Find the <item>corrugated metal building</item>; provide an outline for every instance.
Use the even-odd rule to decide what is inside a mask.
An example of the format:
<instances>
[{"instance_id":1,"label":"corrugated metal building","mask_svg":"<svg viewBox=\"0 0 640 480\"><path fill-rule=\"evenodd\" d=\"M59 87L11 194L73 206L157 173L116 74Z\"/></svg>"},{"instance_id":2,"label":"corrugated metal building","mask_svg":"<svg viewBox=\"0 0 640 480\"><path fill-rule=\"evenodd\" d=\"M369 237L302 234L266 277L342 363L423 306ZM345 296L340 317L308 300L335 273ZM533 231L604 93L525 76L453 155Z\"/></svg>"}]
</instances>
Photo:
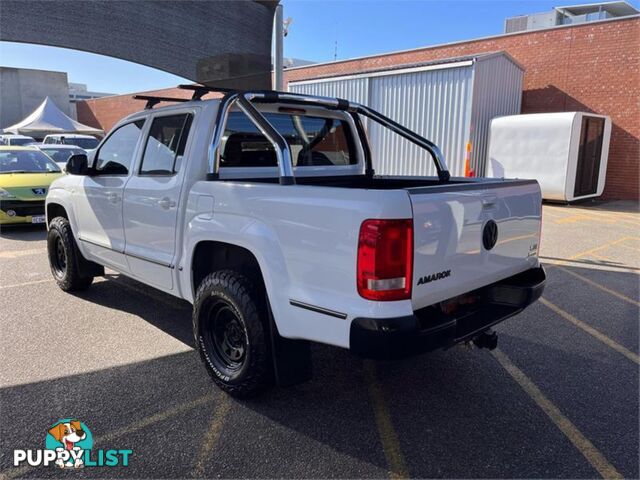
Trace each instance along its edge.
<instances>
[{"instance_id":1,"label":"corrugated metal building","mask_svg":"<svg viewBox=\"0 0 640 480\"><path fill-rule=\"evenodd\" d=\"M453 176L463 176L465 166L466 144L472 143L471 166L478 175L484 175L489 122L494 117L520 113L524 68L504 51L435 61L391 69L372 71L354 75L289 82L289 90L294 92L343 98L368 105L438 144L444 153L449 170ZM435 169L427 152L374 123L369 122L367 126L373 154L376 173L385 175L435 175Z\"/></svg>"}]
</instances>

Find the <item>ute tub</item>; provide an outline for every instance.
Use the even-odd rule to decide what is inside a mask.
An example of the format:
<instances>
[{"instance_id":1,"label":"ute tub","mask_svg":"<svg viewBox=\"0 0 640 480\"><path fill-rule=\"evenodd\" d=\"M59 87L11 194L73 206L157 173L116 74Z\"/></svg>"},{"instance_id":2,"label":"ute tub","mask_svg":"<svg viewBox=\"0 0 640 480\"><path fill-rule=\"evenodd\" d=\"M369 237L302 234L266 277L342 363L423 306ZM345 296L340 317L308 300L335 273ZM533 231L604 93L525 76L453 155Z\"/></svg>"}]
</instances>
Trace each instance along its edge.
<instances>
[{"instance_id":1,"label":"ute tub","mask_svg":"<svg viewBox=\"0 0 640 480\"><path fill-rule=\"evenodd\" d=\"M372 318L357 318L352 321L350 332L350 350L356 354L370 358L389 359L406 357L441 348L446 348L470 339L492 326L520 312L527 306L534 302L542 295L547 275L542 267L537 267L469 293L478 295L479 300L474 306L455 314L445 314L437 305L426 307L416 311L410 316L380 319Z\"/></svg>"}]
</instances>

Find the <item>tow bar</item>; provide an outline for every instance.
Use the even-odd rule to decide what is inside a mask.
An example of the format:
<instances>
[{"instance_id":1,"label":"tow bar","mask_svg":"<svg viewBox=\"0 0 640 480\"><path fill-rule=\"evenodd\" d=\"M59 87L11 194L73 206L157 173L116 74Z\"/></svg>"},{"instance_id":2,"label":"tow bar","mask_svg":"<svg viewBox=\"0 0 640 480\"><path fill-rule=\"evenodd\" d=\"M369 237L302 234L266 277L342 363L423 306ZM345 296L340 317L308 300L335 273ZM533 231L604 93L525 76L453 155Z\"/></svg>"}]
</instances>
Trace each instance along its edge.
<instances>
[{"instance_id":1,"label":"tow bar","mask_svg":"<svg viewBox=\"0 0 640 480\"><path fill-rule=\"evenodd\" d=\"M475 346L481 349L485 348L489 350L493 350L497 347L498 339L497 333L491 329L487 329L475 337L474 337L472 341Z\"/></svg>"}]
</instances>

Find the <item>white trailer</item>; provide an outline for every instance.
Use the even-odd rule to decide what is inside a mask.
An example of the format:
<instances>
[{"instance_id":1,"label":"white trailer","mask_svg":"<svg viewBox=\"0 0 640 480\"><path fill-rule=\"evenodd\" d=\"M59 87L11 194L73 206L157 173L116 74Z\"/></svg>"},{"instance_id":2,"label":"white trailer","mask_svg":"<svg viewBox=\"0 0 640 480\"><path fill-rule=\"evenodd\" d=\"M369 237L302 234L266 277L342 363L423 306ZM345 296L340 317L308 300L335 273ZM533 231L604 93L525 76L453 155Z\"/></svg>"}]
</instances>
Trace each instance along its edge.
<instances>
[{"instance_id":1,"label":"white trailer","mask_svg":"<svg viewBox=\"0 0 640 480\"><path fill-rule=\"evenodd\" d=\"M606 116L583 112L563 112L506 116L493 119L490 126L487 166L487 177L506 178L536 179L540 184L543 199L553 201L568 202L600 196L604 188L611 131L611 119Z\"/></svg>"}]
</instances>

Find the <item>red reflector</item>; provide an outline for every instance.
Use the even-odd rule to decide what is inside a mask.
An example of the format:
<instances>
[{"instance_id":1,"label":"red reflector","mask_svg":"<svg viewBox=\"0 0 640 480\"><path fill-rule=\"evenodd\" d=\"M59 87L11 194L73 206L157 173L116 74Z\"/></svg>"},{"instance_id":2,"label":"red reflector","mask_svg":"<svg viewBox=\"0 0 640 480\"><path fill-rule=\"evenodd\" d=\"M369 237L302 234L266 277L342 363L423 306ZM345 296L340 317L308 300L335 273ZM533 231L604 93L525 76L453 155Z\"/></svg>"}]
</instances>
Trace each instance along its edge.
<instances>
[{"instance_id":1,"label":"red reflector","mask_svg":"<svg viewBox=\"0 0 640 480\"><path fill-rule=\"evenodd\" d=\"M371 300L382 301L411 299L413 252L413 219L389 220L371 219L363 221L359 233L357 267L357 285L359 294L364 298Z\"/></svg>"}]
</instances>

